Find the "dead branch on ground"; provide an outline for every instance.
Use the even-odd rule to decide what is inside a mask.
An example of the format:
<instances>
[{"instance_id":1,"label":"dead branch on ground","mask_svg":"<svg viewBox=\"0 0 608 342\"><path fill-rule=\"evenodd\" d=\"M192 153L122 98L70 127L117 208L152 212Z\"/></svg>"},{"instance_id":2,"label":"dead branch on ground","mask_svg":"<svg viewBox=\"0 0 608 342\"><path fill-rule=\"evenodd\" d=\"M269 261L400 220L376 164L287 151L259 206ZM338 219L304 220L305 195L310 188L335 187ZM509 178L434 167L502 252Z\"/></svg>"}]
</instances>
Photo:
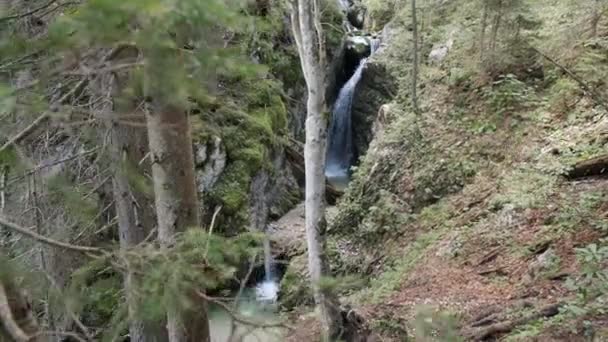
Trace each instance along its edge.
<instances>
[{"instance_id":1,"label":"dead branch on ground","mask_svg":"<svg viewBox=\"0 0 608 342\"><path fill-rule=\"evenodd\" d=\"M576 163L570 171L565 175L569 179L575 179L593 176L597 176L604 175L608 174L608 153L603 155Z\"/></svg>"}]
</instances>

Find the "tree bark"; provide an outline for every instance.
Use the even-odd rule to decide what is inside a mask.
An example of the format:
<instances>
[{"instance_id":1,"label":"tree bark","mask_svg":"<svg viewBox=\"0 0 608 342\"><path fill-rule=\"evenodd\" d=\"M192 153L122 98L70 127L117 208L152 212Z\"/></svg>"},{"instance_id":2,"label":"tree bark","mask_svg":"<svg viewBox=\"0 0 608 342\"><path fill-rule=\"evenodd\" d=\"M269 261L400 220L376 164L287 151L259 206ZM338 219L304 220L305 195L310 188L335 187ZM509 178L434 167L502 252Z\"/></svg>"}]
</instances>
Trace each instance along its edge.
<instances>
[{"instance_id":1,"label":"tree bark","mask_svg":"<svg viewBox=\"0 0 608 342\"><path fill-rule=\"evenodd\" d=\"M139 213L135 201L136 197L141 197L130 188L128 172L137 172L128 168L129 163L135 165L140 158L131 155L134 149L133 142L135 137L142 135L142 133L119 123L119 114L115 112L112 99L108 99L102 109L104 115L110 116L105 124L110 131L110 139L109 150L111 158L113 196L118 223L120 248L125 251L142 242L147 234L145 227L142 223L143 214ZM127 266L127 271L123 274L125 291L128 308L129 322L129 336L131 342L148 342L167 341L168 337L166 330L153 323L147 323L137 315L137 300L135 286L136 276ZM115 75L108 75L102 88L115 96L119 95L119 85Z\"/></svg>"},{"instance_id":2,"label":"tree bark","mask_svg":"<svg viewBox=\"0 0 608 342\"><path fill-rule=\"evenodd\" d=\"M32 307L20 289L7 279L0 280L0 341L4 341L4 338L7 337L16 342L43 342L43 338L36 336L40 329L34 313L32 311Z\"/></svg>"},{"instance_id":3,"label":"tree bark","mask_svg":"<svg viewBox=\"0 0 608 342\"><path fill-rule=\"evenodd\" d=\"M154 186L159 238L162 247L171 247L175 242L175 233L189 229L197 229L199 225L199 210L194 170L193 154L190 129L187 113L176 106L170 105L158 104L154 107L155 112L148 111L146 115ZM193 289L191 296L192 306L185 310L177 309L170 309L167 316L167 328L170 342L206 342L210 340L206 303L196 296Z\"/></svg>"},{"instance_id":4,"label":"tree bark","mask_svg":"<svg viewBox=\"0 0 608 342\"><path fill-rule=\"evenodd\" d=\"M315 303L317 307L322 328L322 338L325 342L338 339L342 333L342 322L337 297L327 288L321 286L322 278L329 275L325 250L325 233L326 229L325 210L325 172L328 116L326 112L325 91L326 66L323 35L320 18L320 6L318 0L294 0L292 4L291 18L293 32L308 90L305 152L305 195L306 229L308 252L308 265Z\"/></svg>"},{"instance_id":5,"label":"tree bark","mask_svg":"<svg viewBox=\"0 0 608 342\"><path fill-rule=\"evenodd\" d=\"M499 0L497 4L496 13L493 20L492 35L491 39L490 46L492 52L495 52L498 37L498 33L500 28L503 13L502 12L502 0Z\"/></svg>"}]
</instances>

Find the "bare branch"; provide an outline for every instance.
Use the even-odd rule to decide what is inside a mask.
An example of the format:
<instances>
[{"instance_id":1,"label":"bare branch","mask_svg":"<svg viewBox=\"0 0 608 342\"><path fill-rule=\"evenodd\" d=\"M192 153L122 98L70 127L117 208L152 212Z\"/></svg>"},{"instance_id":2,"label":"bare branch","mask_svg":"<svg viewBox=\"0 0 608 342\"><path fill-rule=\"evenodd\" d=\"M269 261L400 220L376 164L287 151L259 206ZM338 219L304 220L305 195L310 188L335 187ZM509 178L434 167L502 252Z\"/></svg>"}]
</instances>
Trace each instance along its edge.
<instances>
[{"instance_id":1,"label":"bare branch","mask_svg":"<svg viewBox=\"0 0 608 342\"><path fill-rule=\"evenodd\" d=\"M0 214L0 225L8 228L18 233L26 236L45 244L52 246L70 250L79 252L84 253L102 253L105 251L103 249L95 247L82 246L74 245L49 238L36 233L29 229L20 226L12 222L5 217Z\"/></svg>"},{"instance_id":2,"label":"bare branch","mask_svg":"<svg viewBox=\"0 0 608 342\"><path fill-rule=\"evenodd\" d=\"M27 127L12 138L8 140L5 144L0 147L0 153L6 149L12 145L17 143L28 135L39 126L47 120L50 116L48 111L42 114ZM88 81L88 79L84 78L75 85L70 91L65 94L53 104L52 103L51 108L55 107L62 104L73 94L82 90Z\"/></svg>"},{"instance_id":3,"label":"bare branch","mask_svg":"<svg viewBox=\"0 0 608 342\"><path fill-rule=\"evenodd\" d=\"M31 15L36 13L49 7L57 2L57 0L52 0L47 3L33 10L24 13L6 17L0 18L0 23L7 21L18 19L20 19Z\"/></svg>"}]
</instances>

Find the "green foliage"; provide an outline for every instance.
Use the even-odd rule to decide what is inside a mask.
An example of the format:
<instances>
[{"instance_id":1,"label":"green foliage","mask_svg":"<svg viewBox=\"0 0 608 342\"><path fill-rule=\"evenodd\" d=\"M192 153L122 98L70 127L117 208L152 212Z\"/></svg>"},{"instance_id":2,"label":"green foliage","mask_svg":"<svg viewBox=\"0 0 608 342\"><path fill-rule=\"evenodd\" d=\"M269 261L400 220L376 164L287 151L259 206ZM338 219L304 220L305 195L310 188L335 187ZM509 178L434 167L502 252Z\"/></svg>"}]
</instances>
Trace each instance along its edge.
<instances>
[{"instance_id":1,"label":"green foliage","mask_svg":"<svg viewBox=\"0 0 608 342\"><path fill-rule=\"evenodd\" d=\"M602 239L599 244L593 243L581 248L576 248L577 258L581 266L581 274L576 278L569 279L568 286L573 290L577 292L577 298L578 302L567 308L574 313L578 313L576 309L580 306L585 305L599 298L599 297L608 295L608 271L605 266L608 261L608 240Z\"/></svg>"},{"instance_id":2,"label":"green foliage","mask_svg":"<svg viewBox=\"0 0 608 342\"><path fill-rule=\"evenodd\" d=\"M516 76L512 74L508 74L506 75L501 75L498 80L494 82L492 88L486 88L485 97L490 109L494 115L498 115L500 116L512 113L531 104L535 99L534 90L522 81L518 80Z\"/></svg>"},{"instance_id":3,"label":"green foliage","mask_svg":"<svg viewBox=\"0 0 608 342\"><path fill-rule=\"evenodd\" d=\"M560 78L553 84L549 90L549 97L548 102L550 108L558 113L565 114L569 112L576 102L576 101L582 94L580 87L576 82L568 78Z\"/></svg>"},{"instance_id":4,"label":"green foliage","mask_svg":"<svg viewBox=\"0 0 608 342\"><path fill-rule=\"evenodd\" d=\"M381 303L386 297L399 288L404 280L408 277L410 271L415 267L417 263L424 255L428 247L432 246L440 237L445 229L436 229L426 233L422 233L411 243L407 246L400 257L393 266L386 266L389 268L378 277L371 280L369 287L357 294L362 301L374 303Z\"/></svg>"},{"instance_id":5,"label":"green foliage","mask_svg":"<svg viewBox=\"0 0 608 342\"><path fill-rule=\"evenodd\" d=\"M367 23L372 31L380 29L391 20L395 13L399 0L364 0L363 3L368 12L368 16L372 21L371 23Z\"/></svg>"},{"instance_id":6,"label":"green foliage","mask_svg":"<svg viewBox=\"0 0 608 342\"><path fill-rule=\"evenodd\" d=\"M577 199L566 199L569 203L563 206L555 219L560 227L567 230L577 230L587 226L603 231L607 230L605 218L599 216L597 211L603 204L608 203L608 197L606 194L599 192L592 192L590 193L584 193Z\"/></svg>"},{"instance_id":7,"label":"green foliage","mask_svg":"<svg viewBox=\"0 0 608 342\"><path fill-rule=\"evenodd\" d=\"M127 268L134 273L131 290L136 309L135 314L149 322L160 322L169 309L184 310L190 308L197 300L192 297L192 292L218 289L233 278L238 266L254 254L259 252L260 237L254 234L242 234L234 238L224 238L217 235L210 235L202 229L191 229L177 236L176 243L172 247L161 250L154 244L142 244L126 252L118 258L118 262L127 262L121 266ZM107 257L95 259L74 272L70 286L70 305L75 312L82 312L91 325L99 326L110 324L105 328L114 332L122 322L111 319L119 313L125 300L122 275L115 270L113 256L109 255Z\"/></svg>"},{"instance_id":8,"label":"green foliage","mask_svg":"<svg viewBox=\"0 0 608 342\"><path fill-rule=\"evenodd\" d=\"M535 208L544 205L549 197L557 190L555 188L556 180L554 176L545 174L531 169L521 168L523 169L516 170L500 180L500 186L501 192L495 195L491 201L491 206L495 209L500 209L508 204L512 205L515 209Z\"/></svg>"},{"instance_id":9,"label":"green foliage","mask_svg":"<svg viewBox=\"0 0 608 342\"><path fill-rule=\"evenodd\" d=\"M445 342L453 342L464 341L459 335L459 329L457 317L449 312L439 311L429 308L424 308L424 307L417 310L414 325L415 326L416 340L424 341L428 339Z\"/></svg>"},{"instance_id":10,"label":"green foliage","mask_svg":"<svg viewBox=\"0 0 608 342\"><path fill-rule=\"evenodd\" d=\"M99 203L95 193L91 193L92 190L82 185L72 183L65 174L59 174L48 181L48 190L52 201L63 206L71 219L72 217L78 225L89 225L93 223L99 212Z\"/></svg>"}]
</instances>

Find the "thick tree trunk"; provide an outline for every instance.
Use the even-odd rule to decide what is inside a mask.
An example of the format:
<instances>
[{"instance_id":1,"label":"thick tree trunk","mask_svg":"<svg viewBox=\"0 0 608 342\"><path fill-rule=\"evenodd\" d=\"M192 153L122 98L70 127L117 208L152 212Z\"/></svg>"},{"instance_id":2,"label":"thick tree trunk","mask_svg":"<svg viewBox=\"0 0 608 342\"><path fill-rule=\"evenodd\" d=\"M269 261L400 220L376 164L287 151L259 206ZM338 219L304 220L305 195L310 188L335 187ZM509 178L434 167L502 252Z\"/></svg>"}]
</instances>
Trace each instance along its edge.
<instances>
[{"instance_id":1,"label":"thick tree trunk","mask_svg":"<svg viewBox=\"0 0 608 342\"><path fill-rule=\"evenodd\" d=\"M306 189L305 194L306 228L308 251L309 270L314 297L322 327L322 338L325 342L338 339L342 333L342 321L337 299L329 289L321 286L322 277L329 275L325 253L325 232L326 228L325 213L325 169L328 119L326 111L325 92L326 66L323 35L320 18L320 6L318 0L297 0L292 2L293 7L291 13L292 27L301 62L302 69L307 83L308 93L306 129L305 158Z\"/></svg>"},{"instance_id":2,"label":"thick tree trunk","mask_svg":"<svg viewBox=\"0 0 608 342\"><path fill-rule=\"evenodd\" d=\"M161 246L169 247L175 243L175 232L183 231L190 228L195 229L199 228L199 208L195 180L192 144L188 116L184 111L174 106L166 106L160 105L154 108L155 112L147 112L147 122L158 225L158 233ZM191 297L194 304L187 310L179 312L173 310L168 313L167 321L167 328L170 342L206 342L210 340L206 304L193 293Z\"/></svg>"}]
</instances>

